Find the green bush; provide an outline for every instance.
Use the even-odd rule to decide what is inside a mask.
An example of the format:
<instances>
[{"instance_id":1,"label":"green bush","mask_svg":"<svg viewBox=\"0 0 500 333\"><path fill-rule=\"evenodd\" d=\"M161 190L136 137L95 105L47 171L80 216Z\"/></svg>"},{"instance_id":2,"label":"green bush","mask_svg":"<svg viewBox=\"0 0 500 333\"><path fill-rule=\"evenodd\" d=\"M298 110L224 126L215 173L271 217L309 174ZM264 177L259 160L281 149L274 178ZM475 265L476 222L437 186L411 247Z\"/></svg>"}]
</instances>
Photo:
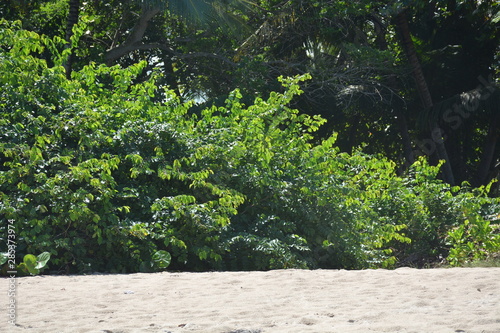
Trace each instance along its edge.
<instances>
[{"instance_id":1,"label":"green bush","mask_svg":"<svg viewBox=\"0 0 500 333\"><path fill-rule=\"evenodd\" d=\"M322 118L308 116L288 107L293 98L300 93L299 84L309 76L283 79L284 93L272 92L267 100L257 98L251 106L242 105L240 92L236 89L222 105L208 108L197 114L190 112L192 103L181 103L172 91L159 91L152 72L149 81L137 83L135 79L144 68L143 62L126 68L89 65L73 73L71 81L66 79L63 65L66 55L63 41L40 36L4 22L0 26L0 83L5 89L0 90L0 213L3 219L12 220L17 231L17 252L20 257L29 253L50 252L52 271L71 272L104 271L116 272L155 271L169 268L186 270L235 269L393 267L403 263L421 264L424 260L452 256L462 245L459 235L446 243L448 232L498 210L498 201L464 187L451 188L437 179L439 168L430 166L422 158L405 177L397 176L395 162L357 152L349 154L338 152L334 136L318 142L313 133L325 122ZM6 222L0 225L0 239L7 239ZM479 241L475 234L471 235L471 242Z\"/></svg>"},{"instance_id":2,"label":"green bush","mask_svg":"<svg viewBox=\"0 0 500 333\"><path fill-rule=\"evenodd\" d=\"M447 231L446 240L450 250L447 258L449 263L453 266L460 266L475 262L486 261L492 257L500 253L500 224L491 224L491 221L497 221L500 216L498 213L498 206L491 205L485 194L489 191L489 186L469 192L463 194L463 202L467 202L463 210L463 217L461 223L454 225L451 229ZM483 200L479 200L482 196Z\"/></svg>"}]
</instances>

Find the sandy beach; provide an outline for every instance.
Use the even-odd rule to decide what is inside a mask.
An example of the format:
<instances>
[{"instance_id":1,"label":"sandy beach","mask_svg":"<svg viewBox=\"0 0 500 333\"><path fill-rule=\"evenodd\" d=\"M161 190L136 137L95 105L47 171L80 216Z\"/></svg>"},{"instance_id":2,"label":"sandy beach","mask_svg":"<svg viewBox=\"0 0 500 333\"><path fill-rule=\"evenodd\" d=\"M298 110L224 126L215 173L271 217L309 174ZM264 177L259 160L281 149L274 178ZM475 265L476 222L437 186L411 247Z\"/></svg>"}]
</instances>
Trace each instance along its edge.
<instances>
[{"instance_id":1,"label":"sandy beach","mask_svg":"<svg viewBox=\"0 0 500 333\"><path fill-rule=\"evenodd\" d=\"M394 270L370 270L356 271L334 270L281 270L261 272L158 273L144 274L65 276L41 276L17 278L15 286L16 325L9 324L8 304L11 298L8 293L10 282L8 278L0 278L0 300L3 313L0 318L0 332L69 332L173 332L255 333L278 332L459 332L500 333L500 268L479 268L419 269L401 268Z\"/></svg>"}]
</instances>

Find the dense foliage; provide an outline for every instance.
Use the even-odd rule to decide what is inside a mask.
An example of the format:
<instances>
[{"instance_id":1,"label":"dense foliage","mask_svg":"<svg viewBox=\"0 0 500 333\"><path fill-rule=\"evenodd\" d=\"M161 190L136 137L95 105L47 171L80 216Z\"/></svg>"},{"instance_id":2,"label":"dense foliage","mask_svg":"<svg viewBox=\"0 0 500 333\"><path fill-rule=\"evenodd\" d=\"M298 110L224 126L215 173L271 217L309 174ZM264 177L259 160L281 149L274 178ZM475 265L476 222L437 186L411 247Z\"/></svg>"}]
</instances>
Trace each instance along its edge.
<instances>
[{"instance_id":1,"label":"dense foliage","mask_svg":"<svg viewBox=\"0 0 500 333\"><path fill-rule=\"evenodd\" d=\"M469 188L448 185L438 178L439 166L430 166L422 156L403 174L399 173L396 163L383 156L368 155L359 149L347 154L336 146L336 134L320 140L315 134L326 121L319 116L310 116L289 106L302 92L298 84L311 79L308 75L280 79L283 90L245 104L240 90L233 90L224 102L201 108L181 100L175 92L161 85L162 74L152 71L144 78L148 63L143 61L126 67L91 63L73 71L69 80L65 66L70 52L62 38L41 35L5 21L0 26L0 212L0 239L7 240L7 220L15 225L19 260L27 254L50 253L49 271L66 272L110 271L115 272L153 271L166 268L189 270L226 270L290 268L347 268L392 267L403 264L417 265L446 258L454 265L500 251L500 236L487 221L499 211L499 200L487 197L489 187ZM1 241L0 251L5 252L6 242Z\"/></svg>"},{"instance_id":2,"label":"dense foliage","mask_svg":"<svg viewBox=\"0 0 500 333\"><path fill-rule=\"evenodd\" d=\"M403 171L420 156L426 156L432 166L446 160L439 177L454 186L466 181L475 187L487 184L500 175L500 148L498 131L500 127L500 4L497 0L355 0L351 1L329 0L188 0L111 0L107 1L51 0L16 1L5 0L0 3L0 16L11 21L20 20L24 29L63 39L69 44L74 33L80 36L74 43L65 66L67 76L91 63L127 66L144 61L146 68L135 80L146 80L152 72L159 72L156 85L174 90L183 101L193 99L221 105L231 91L238 87L249 105L257 95L266 99L270 91L283 91L277 80L279 76L290 77L310 73L313 78L300 85L304 93L292 102L292 106L309 115L320 115L329 121L314 136L325 138L338 132L337 146L344 152L352 152L362 145L369 154L381 154L395 162ZM498 196L500 188L497 183L491 190ZM160 102L164 96L158 94L156 98Z\"/></svg>"}]
</instances>

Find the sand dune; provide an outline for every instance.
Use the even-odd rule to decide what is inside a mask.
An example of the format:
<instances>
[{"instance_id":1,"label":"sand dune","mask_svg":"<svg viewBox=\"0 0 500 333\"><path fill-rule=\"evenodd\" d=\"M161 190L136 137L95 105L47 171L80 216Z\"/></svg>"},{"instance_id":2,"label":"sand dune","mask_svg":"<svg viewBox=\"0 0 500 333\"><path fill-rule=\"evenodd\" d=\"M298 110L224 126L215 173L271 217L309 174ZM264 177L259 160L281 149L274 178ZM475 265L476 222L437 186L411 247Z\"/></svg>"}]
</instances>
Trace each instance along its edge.
<instances>
[{"instance_id":1,"label":"sand dune","mask_svg":"<svg viewBox=\"0 0 500 333\"><path fill-rule=\"evenodd\" d=\"M278 332L458 332L500 333L500 268L464 268L420 270L407 268L392 270L347 271L343 270L280 270L264 272L160 273L148 274L26 277L16 279L16 326L8 323L8 298L9 279L0 278L0 300L4 314L0 318L0 332L51 332L173 332L255 333Z\"/></svg>"}]
</instances>

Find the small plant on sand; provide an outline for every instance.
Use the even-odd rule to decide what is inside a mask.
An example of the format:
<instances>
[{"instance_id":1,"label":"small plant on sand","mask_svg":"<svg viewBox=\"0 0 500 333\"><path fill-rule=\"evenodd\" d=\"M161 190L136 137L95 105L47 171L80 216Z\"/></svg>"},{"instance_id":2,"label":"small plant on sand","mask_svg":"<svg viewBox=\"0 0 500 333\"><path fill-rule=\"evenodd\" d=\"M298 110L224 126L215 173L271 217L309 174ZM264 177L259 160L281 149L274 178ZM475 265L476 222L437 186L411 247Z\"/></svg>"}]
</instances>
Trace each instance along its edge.
<instances>
[{"instance_id":1,"label":"small plant on sand","mask_svg":"<svg viewBox=\"0 0 500 333\"><path fill-rule=\"evenodd\" d=\"M44 252L37 256L30 254L25 255L22 262L16 265L13 260L9 260L12 256L7 252L5 253L0 253L0 265L8 264L1 270L2 276L8 271L16 271L20 275L39 275L46 266L50 258L50 252Z\"/></svg>"}]
</instances>

